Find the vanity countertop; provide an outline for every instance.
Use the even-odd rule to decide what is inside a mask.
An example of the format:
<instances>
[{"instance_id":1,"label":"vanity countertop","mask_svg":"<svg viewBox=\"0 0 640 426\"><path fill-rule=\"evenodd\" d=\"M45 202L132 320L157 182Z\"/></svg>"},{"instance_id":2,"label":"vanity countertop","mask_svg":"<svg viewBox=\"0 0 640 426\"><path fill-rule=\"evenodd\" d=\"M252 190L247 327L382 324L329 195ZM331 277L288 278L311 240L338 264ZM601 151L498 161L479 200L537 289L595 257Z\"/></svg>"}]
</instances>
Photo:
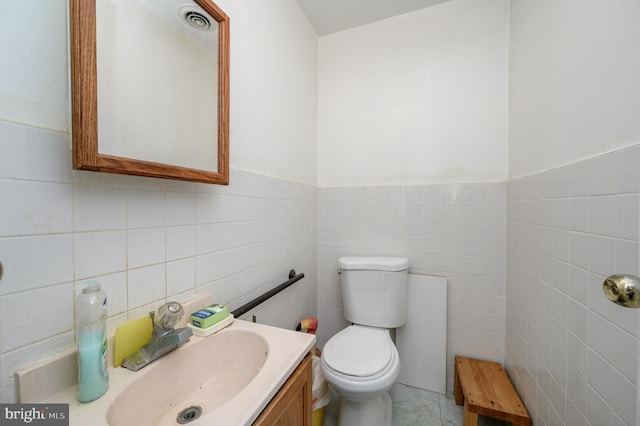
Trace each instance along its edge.
<instances>
[{"instance_id":1,"label":"vanity countertop","mask_svg":"<svg viewBox=\"0 0 640 426\"><path fill-rule=\"evenodd\" d=\"M195 426L211 424L222 425L249 425L255 420L306 355L315 346L315 335L302 333L236 319L232 324L215 334L205 337L192 336L190 341L146 367L137 372L121 368L109 368L110 385L107 392L100 399L87 403L79 403L76 398L77 385L73 385L49 398L46 403L69 403L70 425L117 425L121 421L113 421L113 415L107 415L111 406L119 408L119 404L128 405L128 399L116 401L120 395L135 395L134 399L141 409L132 411L132 415L138 416L137 412L152 407L145 398L157 398L164 392L171 392L172 386L181 386L175 383L160 383L141 392L131 392L137 380L147 383L153 383L152 377L163 377L163 367L175 365L198 369L196 389L211 385L211 381L217 384L211 388L211 395L215 394L217 389L224 389L226 380L233 380L234 372L207 360L207 354L228 349L215 342L231 342L230 337L252 334L260 336L267 344L261 347L264 362L247 384L222 403L207 410L204 403L202 416L188 424ZM176 415L172 413L153 418L146 415L130 420L141 426L147 420L154 426L161 424L177 424ZM208 371L210 375L221 376L203 380ZM242 346L241 339L235 338L238 347ZM199 394L202 399L203 392L199 390ZM131 411L131 407L122 409Z\"/></svg>"}]
</instances>

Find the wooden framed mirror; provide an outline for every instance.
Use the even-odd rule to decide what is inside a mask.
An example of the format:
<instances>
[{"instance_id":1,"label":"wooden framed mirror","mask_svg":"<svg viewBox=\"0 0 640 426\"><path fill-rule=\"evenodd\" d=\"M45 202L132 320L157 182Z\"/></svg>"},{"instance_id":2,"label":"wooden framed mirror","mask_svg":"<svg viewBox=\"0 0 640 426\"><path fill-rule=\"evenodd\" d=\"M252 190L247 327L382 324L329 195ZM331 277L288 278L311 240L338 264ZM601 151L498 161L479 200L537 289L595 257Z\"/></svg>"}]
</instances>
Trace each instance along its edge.
<instances>
[{"instance_id":1,"label":"wooden framed mirror","mask_svg":"<svg viewBox=\"0 0 640 426\"><path fill-rule=\"evenodd\" d=\"M229 184L229 18L212 0L70 0L72 127L73 169L222 184Z\"/></svg>"}]
</instances>

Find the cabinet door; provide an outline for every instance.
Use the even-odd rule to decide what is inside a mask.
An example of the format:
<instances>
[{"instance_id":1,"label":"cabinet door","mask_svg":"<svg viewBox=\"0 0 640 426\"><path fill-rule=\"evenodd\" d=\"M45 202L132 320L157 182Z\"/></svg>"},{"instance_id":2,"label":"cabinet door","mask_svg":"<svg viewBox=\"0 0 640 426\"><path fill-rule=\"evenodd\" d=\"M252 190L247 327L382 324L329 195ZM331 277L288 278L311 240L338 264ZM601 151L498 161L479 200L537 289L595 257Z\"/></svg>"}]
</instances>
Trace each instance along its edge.
<instances>
[{"instance_id":1,"label":"cabinet door","mask_svg":"<svg viewBox=\"0 0 640 426\"><path fill-rule=\"evenodd\" d=\"M312 369L311 354L309 353L303 360L260 415L254 423L255 426L311 426L312 420Z\"/></svg>"}]
</instances>

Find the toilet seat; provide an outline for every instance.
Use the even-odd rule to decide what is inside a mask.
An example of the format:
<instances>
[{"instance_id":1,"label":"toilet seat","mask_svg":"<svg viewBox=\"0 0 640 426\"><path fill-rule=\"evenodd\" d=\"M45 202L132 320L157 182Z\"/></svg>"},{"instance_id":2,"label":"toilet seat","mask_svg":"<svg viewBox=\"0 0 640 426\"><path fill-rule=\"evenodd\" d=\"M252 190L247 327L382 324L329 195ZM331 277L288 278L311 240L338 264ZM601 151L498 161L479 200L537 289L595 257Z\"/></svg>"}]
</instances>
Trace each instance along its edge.
<instances>
[{"instance_id":1,"label":"toilet seat","mask_svg":"<svg viewBox=\"0 0 640 426\"><path fill-rule=\"evenodd\" d=\"M325 344L322 355L323 364L336 374L346 379L359 381L364 380L373 380L386 374L392 368L397 357L397 352L387 329L356 325L352 325L342 330L334 336Z\"/></svg>"}]
</instances>

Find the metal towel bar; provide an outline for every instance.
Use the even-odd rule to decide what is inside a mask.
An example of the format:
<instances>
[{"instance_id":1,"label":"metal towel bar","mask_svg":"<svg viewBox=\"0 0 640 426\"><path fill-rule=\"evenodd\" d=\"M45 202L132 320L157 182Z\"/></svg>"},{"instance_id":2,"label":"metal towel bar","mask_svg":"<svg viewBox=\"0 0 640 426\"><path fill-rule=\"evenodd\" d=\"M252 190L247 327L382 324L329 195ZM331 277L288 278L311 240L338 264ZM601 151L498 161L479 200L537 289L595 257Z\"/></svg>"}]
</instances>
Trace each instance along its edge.
<instances>
[{"instance_id":1,"label":"metal towel bar","mask_svg":"<svg viewBox=\"0 0 640 426\"><path fill-rule=\"evenodd\" d=\"M295 270L292 269L289 273L289 279L276 287L256 298L236 309L231 312L234 317L237 318L249 311L280 292L287 288L304 277L304 273L296 274Z\"/></svg>"}]
</instances>

